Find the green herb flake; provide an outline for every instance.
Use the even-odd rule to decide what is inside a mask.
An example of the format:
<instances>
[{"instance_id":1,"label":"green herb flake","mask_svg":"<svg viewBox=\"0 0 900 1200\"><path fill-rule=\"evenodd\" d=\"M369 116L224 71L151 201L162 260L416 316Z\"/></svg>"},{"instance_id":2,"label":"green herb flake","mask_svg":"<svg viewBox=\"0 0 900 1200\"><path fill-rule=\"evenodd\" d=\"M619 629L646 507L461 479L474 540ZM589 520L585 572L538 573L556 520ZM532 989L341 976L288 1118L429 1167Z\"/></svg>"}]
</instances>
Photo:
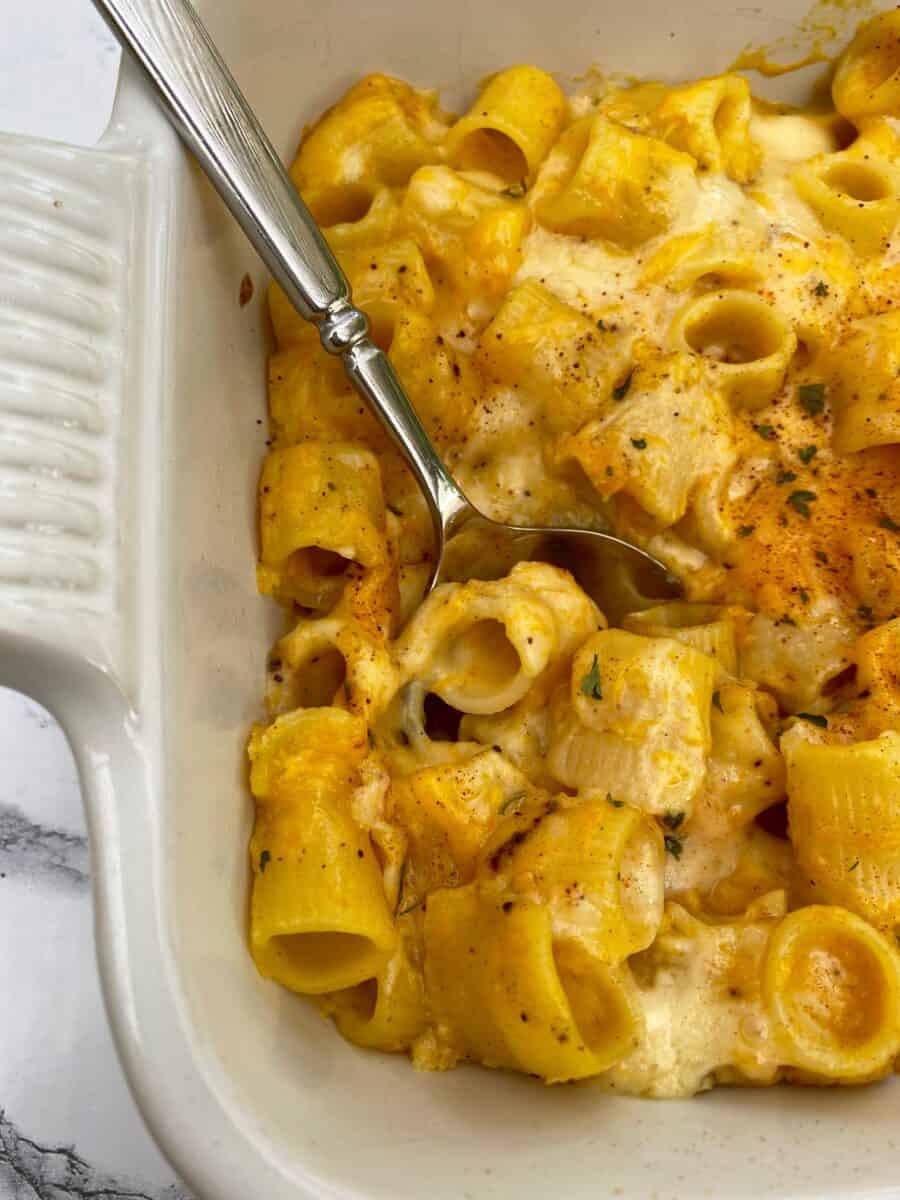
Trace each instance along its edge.
<instances>
[{"instance_id":1,"label":"green herb flake","mask_svg":"<svg viewBox=\"0 0 900 1200\"><path fill-rule=\"evenodd\" d=\"M816 285L814 291L817 296L825 298L829 293L829 287L824 281L820 280Z\"/></svg>"},{"instance_id":2,"label":"green herb flake","mask_svg":"<svg viewBox=\"0 0 900 1200\"><path fill-rule=\"evenodd\" d=\"M787 501L795 510L806 519L810 519L811 514L809 504L817 499L816 493L806 490L801 489L791 493Z\"/></svg>"},{"instance_id":3,"label":"green herb flake","mask_svg":"<svg viewBox=\"0 0 900 1200\"><path fill-rule=\"evenodd\" d=\"M684 811L677 811L679 812L668 813L663 816L662 820L667 829L674 832L682 825L686 815Z\"/></svg>"},{"instance_id":4,"label":"green herb flake","mask_svg":"<svg viewBox=\"0 0 900 1200\"><path fill-rule=\"evenodd\" d=\"M792 471L783 469L778 471L776 478L776 483L778 486L793 482L797 479L796 473Z\"/></svg>"},{"instance_id":5,"label":"green herb flake","mask_svg":"<svg viewBox=\"0 0 900 1200\"><path fill-rule=\"evenodd\" d=\"M264 873L267 866L271 860L271 854L268 849L264 849L260 854L259 863L259 868L260 874Z\"/></svg>"},{"instance_id":6,"label":"green herb flake","mask_svg":"<svg viewBox=\"0 0 900 1200\"><path fill-rule=\"evenodd\" d=\"M804 720L820 728L828 728L828 718L822 715L803 712L796 713L798 719Z\"/></svg>"},{"instance_id":7,"label":"green herb flake","mask_svg":"<svg viewBox=\"0 0 900 1200\"><path fill-rule=\"evenodd\" d=\"M719 712L724 714L724 711L719 690L715 690L712 695L712 702Z\"/></svg>"},{"instance_id":8,"label":"green herb flake","mask_svg":"<svg viewBox=\"0 0 900 1200\"><path fill-rule=\"evenodd\" d=\"M808 465L818 452L818 447L815 445L809 445L798 450L798 456L803 463Z\"/></svg>"},{"instance_id":9,"label":"green herb flake","mask_svg":"<svg viewBox=\"0 0 900 1200\"><path fill-rule=\"evenodd\" d=\"M900 525L887 515L884 515L878 522L879 527L894 533L900 532Z\"/></svg>"},{"instance_id":10,"label":"green herb flake","mask_svg":"<svg viewBox=\"0 0 900 1200\"><path fill-rule=\"evenodd\" d=\"M631 443L634 448L640 450L646 449L647 443L646 438L631 438Z\"/></svg>"},{"instance_id":11,"label":"green herb flake","mask_svg":"<svg viewBox=\"0 0 900 1200\"><path fill-rule=\"evenodd\" d=\"M605 472L606 476L610 478L614 476L614 468L610 465L606 465Z\"/></svg>"},{"instance_id":12,"label":"green herb flake","mask_svg":"<svg viewBox=\"0 0 900 1200\"><path fill-rule=\"evenodd\" d=\"M754 424L753 429L763 440L771 441L776 439L776 430L769 424Z\"/></svg>"},{"instance_id":13,"label":"green herb flake","mask_svg":"<svg viewBox=\"0 0 900 1200\"><path fill-rule=\"evenodd\" d=\"M582 694L595 700L602 700L602 689L599 669L598 656L594 655L590 671L582 678L580 685L580 690Z\"/></svg>"},{"instance_id":14,"label":"green herb flake","mask_svg":"<svg viewBox=\"0 0 900 1200\"><path fill-rule=\"evenodd\" d=\"M596 321L596 326L599 331L603 332L607 332L608 327L602 318Z\"/></svg>"},{"instance_id":15,"label":"green herb flake","mask_svg":"<svg viewBox=\"0 0 900 1200\"><path fill-rule=\"evenodd\" d=\"M519 791L506 798L501 805L499 809L499 815L506 815L512 809L518 809L520 802L526 798L526 791Z\"/></svg>"},{"instance_id":16,"label":"green herb flake","mask_svg":"<svg viewBox=\"0 0 900 1200\"><path fill-rule=\"evenodd\" d=\"M848 869L848 873L855 871L860 865L860 860L857 858Z\"/></svg>"},{"instance_id":17,"label":"green herb flake","mask_svg":"<svg viewBox=\"0 0 900 1200\"><path fill-rule=\"evenodd\" d=\"M740 525L737 531L740 538L748 538L755 532L755 525Z\"/></svg>"},{"instance_id":18,"label":"green herb flake","mask_svg":"<svg viewBox=\"0 0 900 1200\"><path fill-rule=\"evenodd\" d=\"M664 843L666 852L671 855L677 860L681 858L683 850L683 844L680 838L672 834L664 834Z\"/></svg>"},{"instance_id":19,"label":"green herb flake","mask_svg":"<svg viewBox=\"0 0 900 1200\"><path fill-rule=\"evenodd\" d=\"M624 807L625 802L614 798L611 793L607 793L606 799L608 804L615 808L620 808Z\"/></svg>"},{"instance_id":20,"label":"green herb flake","mask_svg":"<svg viewBox=\"0 0 900 1200\"><path fill-rule=\"evenodd\" d=\"M619 401L624 400L631 386L634 371L630 371L622 383L613 389L612 394L614 400Z\"/></svg>"},{"instance_id":21,"label":"green herb flake","mask_svg":"<svg viewBox=\"0 0 900 1200\"><path fill-rule=\"evenodd\" d=\"M825 385L821 383L801 384L797 390L797 395L802 407L809 416L818 416L824 411L825 403Z\"/></svg>"},{"instance_id":22,"label":"green herb flake","mask_svg":"<svg viewBox=\"0 0 900 1200\"><path fill-rule=\"evenodd\" d=\"M809 594L807 590L801 587L798 591L799 591L799 597L801 601L804 605L808 605L810 598Z\"/></svg>"},{"instance_id":23,"label":"green herb flake","mask_svg":"<svg viewBox=\"0 0 900 1200\"><path fill-rule=\"evenodd\" d=\"M815 557L817 561L824 565L828 565L829 561L827 553L821 550L815 550Z\"/></svg>"}]
</instances>

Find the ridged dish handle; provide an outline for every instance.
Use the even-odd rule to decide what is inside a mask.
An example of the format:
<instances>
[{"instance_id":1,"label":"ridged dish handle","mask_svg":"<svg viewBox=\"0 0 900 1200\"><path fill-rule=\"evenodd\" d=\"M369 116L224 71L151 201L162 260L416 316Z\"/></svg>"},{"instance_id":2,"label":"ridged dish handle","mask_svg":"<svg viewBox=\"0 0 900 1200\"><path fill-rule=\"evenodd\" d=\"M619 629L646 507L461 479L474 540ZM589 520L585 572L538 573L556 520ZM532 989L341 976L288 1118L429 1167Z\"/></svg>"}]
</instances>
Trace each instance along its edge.
<instances>
[{"instance_id":1,"label":"ridged dish handle","mask_svg":"<svg viewBox=\"0 0 900 1200\"><path fill-rule=\"evenodd\" d=\"M309 320L320 322L335 308L347 306L350 290L346 278L292 184L274 150L192 6L184 0L94 0L116 37L125 41L153 81L181 135L296 308Z\"/></svg>"}]
</instances>

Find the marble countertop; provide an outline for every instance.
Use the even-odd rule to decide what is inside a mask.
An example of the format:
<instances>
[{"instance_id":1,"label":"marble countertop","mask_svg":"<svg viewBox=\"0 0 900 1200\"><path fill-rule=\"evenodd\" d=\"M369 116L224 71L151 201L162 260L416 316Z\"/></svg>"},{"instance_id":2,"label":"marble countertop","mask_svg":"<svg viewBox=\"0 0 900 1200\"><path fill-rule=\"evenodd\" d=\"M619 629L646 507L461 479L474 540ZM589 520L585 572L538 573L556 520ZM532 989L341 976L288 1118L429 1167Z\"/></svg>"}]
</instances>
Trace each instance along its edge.
<instances>
[{"instance_id":1,"label":"marble countertop","mask_svg":"<svg viewBox=\"0 0 900 1200\"><path fill-rule=\"evenodd\" d=\"M155 1147L132 1100L114 1050L101 997L94 951L89 856L81 798L72 757L59 726L28 698L0 688L0 1074L0 1200L187 1200L187 1194ZM87 0L44 0L0 24L0 131L87 145L94 144L107 124L117 81L119 50Z\"/></svg>"},{"instance_id":2,"label":"marble countertop","mask_svg":"<svg viewBox=\"0 0 900 1200\"><path fill-rule=\"evenodd\" d=\"M80 792L70 751L60 728L45 711L25 697L0 688L0 964L0 1200L187 1200L188 1195L155 1147L130 1096L111 1040L99 987L94 950L89 857Z\"/></svg>"}]
</instances>

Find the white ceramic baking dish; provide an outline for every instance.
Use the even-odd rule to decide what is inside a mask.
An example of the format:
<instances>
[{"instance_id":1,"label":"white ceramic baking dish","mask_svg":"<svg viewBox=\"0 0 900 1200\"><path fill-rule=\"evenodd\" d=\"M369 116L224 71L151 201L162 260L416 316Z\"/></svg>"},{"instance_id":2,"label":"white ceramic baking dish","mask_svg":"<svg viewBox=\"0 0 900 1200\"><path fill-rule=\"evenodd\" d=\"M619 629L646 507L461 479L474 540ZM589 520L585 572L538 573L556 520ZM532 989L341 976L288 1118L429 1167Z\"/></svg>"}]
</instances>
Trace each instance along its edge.
<instances>
[{"instance_id":1,"label":"white ceramic baking dish","mask_svg":"<svg viewBox=\"0 0 900 1200\"><path fill-rule=\"evenodd\" d=\"M244 788L244 738L257 709L275 616L254 591L254 484L265 441L263 273L211 191L154 110L134 70L125 66L112 124L98 149L86 151L12 139L0 141L0 682L30 693L60 717L79 763L94 851L100 963L112 1025L137 1100L159 1142L197 1195L212 1200L285 1200L300 1197L422 1198L689 1197L900 1197L900 1082L863 1090L718 1091L695 1101L660 1103L610 1098L587 1086L546 1089L528 1080L466 1067L444 1075L419 1075L404 1061L347 1046L307 1003L258 978L245 949L246 849L251 810ZM281 151L290 153L302 127L361 73L378 68L441 89L452 105L493 67L529 59L566 75L599 65L672 78L720 69L745 45L788 35L801 14L802 0L765 0L751 8L707 0L610 5L573 0L459 0L451 6L421 0L205 0L202 13ZM254 301L242 308L237 299L245 271L257 283ZM854 15L838 12L839 33L852 26Z\"/></svg>"}]
</instances>

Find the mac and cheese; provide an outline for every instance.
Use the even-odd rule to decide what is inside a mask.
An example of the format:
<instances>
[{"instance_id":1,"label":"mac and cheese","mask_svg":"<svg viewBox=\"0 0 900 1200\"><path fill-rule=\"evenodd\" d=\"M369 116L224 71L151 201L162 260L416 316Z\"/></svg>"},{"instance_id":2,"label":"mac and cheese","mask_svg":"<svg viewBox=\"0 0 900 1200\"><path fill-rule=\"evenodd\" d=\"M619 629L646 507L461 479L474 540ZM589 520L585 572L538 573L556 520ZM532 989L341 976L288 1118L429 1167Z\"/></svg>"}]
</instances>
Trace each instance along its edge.
<instances>
[{"instance_id":1,"label":"mac and cheese","mask_svg":"<svg viewBox=\"0 0 900 1200\"><path fill-rule=\"evenodd\" d=\"M306 133L291 171L444 459L476 506L504 522L610 528L661 558L684 580L685 600L660 604L621 574L586 592L567 571L544 563L492 564L490 545L470 544L453 581L424 596L432 550L429 514L406 467L309 327L272 285L271 446L261 478L259 589L283 605L289 624L269 659L268 718L250 737L254 801L250 946L260 973L316 1000L348 1039L442 1070L466 1059L559 1082L593 1076L617 1092L679 1097L720 1083L862 1083L888 1074L900 1055L900 54L900 11L864 23L836 67L830 105L797 110L757 100L737 73L680 85L596 83L571 98L537 66L514 66L491 77L461 118L441 111L433 95L379 74L362 79Z\"/></svg>"}]
</instances>

